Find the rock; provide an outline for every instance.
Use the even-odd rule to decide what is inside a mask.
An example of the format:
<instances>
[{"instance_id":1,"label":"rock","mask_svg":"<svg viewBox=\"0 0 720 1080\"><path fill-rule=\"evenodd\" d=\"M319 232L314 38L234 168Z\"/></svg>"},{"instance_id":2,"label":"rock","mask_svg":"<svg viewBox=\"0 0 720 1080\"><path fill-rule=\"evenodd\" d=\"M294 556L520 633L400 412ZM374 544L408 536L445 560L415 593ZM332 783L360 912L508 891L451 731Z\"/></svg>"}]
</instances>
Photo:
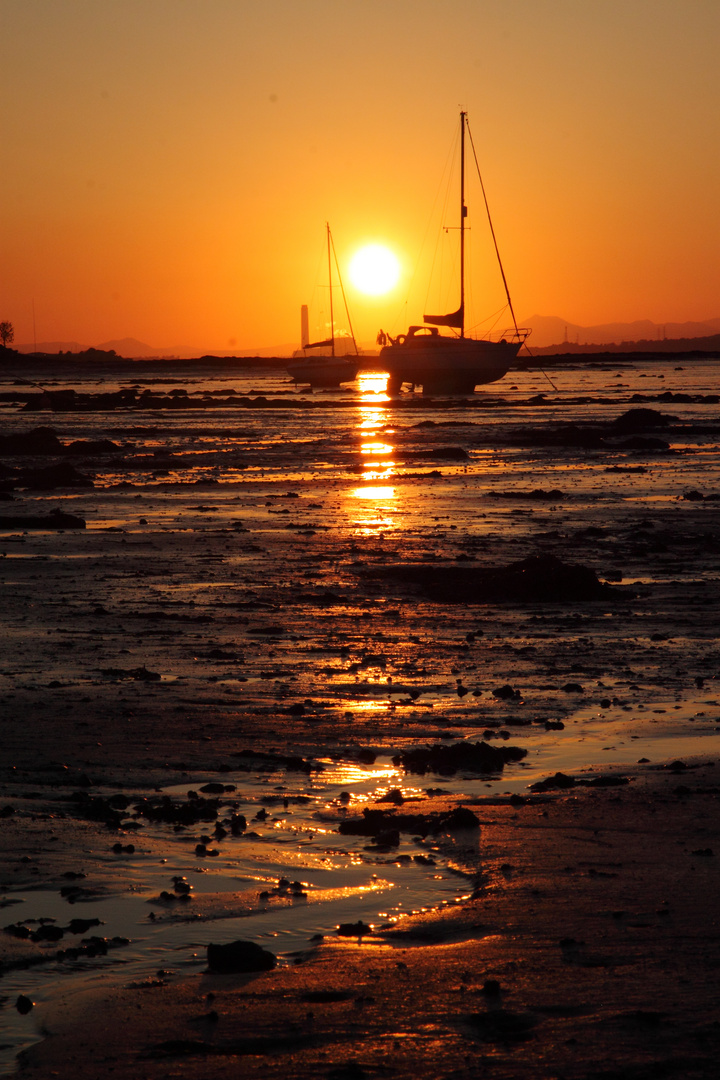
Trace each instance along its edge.
<instances>
[{"instance_id":1,"label":"rock","mask_svg":"<svg viewBox=\"0 0 720 1080\"><path fill-rule=\"evenodd\" d=\"M86 522L82 517L61 512L57 510L46 516L30 515L5 515L0 518L0 530L38 530L49 531L71 529L86 529Z\"/></svg>"},{"instance_id":2,"label":"rock","mask_svg":"<svg viewBox=\"0 0 720 1080\"><path fill-rule=\"evenodd\" d=\"M537 782L530 785L530 790L535 791L544 791L558 789L567 789L575 786L576 782L574 778L561 772L557 772L553 776Z\"/></svg>"},{"instance_id":3,"label":"rock","mask_svg":"<svg viewBox=\"0 0 720 1080\"><path fill-rule=\"evenodd\" d=\"M147 682L156 681L161 681L162 676L158 673L149 670L144 666L128 669L111 667L111 668L100 669L100 673L104 676L116 679L128 679Z\"/></svg>"},{"instance_id":4,"label":"rock","mask_svg":"<svg viewBox=\"0 0 720 1080\"><path fill-rule=\"evenodd\" d=\"M32 490L51 490L64 487L76 487L91 488L95 486L92 479L81 473L71 464L65 462L43 468L29 468L17 470L17 479L19 484Z\"/></svg>"},{"instance_id":5,"label":"rock","mask_svg":"<svg viewBox=\"0 0 720 1080\"><path fill-rule=\"evenodd\" d=\"M492 691L493 695L494 696L501 700L506 700L519 699L521 695L520 691L516 690L508 684L506 684Z\"/></svg>"},{"instance_id":6,"label":"rock","mask_svg":"<svg viewBox=\"0 0 720 1080\"><path fill-rule=\"evenodd\" d=\"M247 829L247 821L244 815L240 814L233 814L230 819L230 829L233 836L241 835Z\"/></svg>"},{"instance_id":7,"label":"rock","mask_svg":"<svg viewBox=\"0 0 720 1080\"><path fill-rule=\"evenodd\" d=\"M123 447L107 439L100 439L98 440L76 440L67 445L62 448L63 452L70 455L83 456L103 455L122 452Z\"/></svg>"},{"instance_id":8,"label":"rock","mask_svg":"<svg viewBox=\"0 0 720 1080\"><path fill-rule=\"evenodd\" d=\"M162 796L157 801L145 798L139 800L135 806L135 810L138 815L153 821L161 821L175 825L190 826L202 821L207 822L214 822L218 815L219 799L190 798L190 792L186 803L175 802L168 796Z\"/></svg>"},{"instance_id":9,"label":"rock","mask_svg":"<svg viewBox=\"0 0 720 1080\"><path fill-rule=\"evenodd\" d=\"M474 1014L468 1018L477 1037L480 1041L494 1044L509 1044L523 1041L531 1037L533 1028L537 1025L537 1019L530 1013L513 1013L503 1009L494 1009L485 1013Z\"/></svg>"},{"instance_id":10,"label":"rock","mask_svg":"<svg viewBox=\"0 0 720 1080\"><path fill-rule=\"evenodd\" d=\"M33 1001L24 995L19 995L16 1001L16 1009L20 1015L26 1015L31 1011L34 1006Z\"/></svg>"},{"instance_id":11,"label":"rock","mask_svg":"<svg viewBox=\"0 0 720 1080\"><path fill-rule=\"evenodd\" d=\"M414 814L400 814L393 811L364 809L362 817L346 819L339 824L339 832L344 835L356 835L373 837L379 846L397 846L400 832L424 836L440 833L479 828L479 819L472 811L464 807L456 807L451 811L442 813Z\"/></svg>"},{"instance_id":12,"label":"rock","mask_svg":"<svg viewBox=\"0 0 720 1080\"><path fill-rule=\"evenodd\" d=\"M546 602L559 603L606 599L612 595L613 587L600 582L595 572L587 567L566 563L552 555L537 555L505 566L493 567L470 567L423 565L395 565L366 568L360 571L365 578L385 580L392 579L415 586L432 601L444 603L487 603Z\"/></svg>"},{"instance_id":13,"label":"rock","mask_svg":"<svg viewBox=\"0 0 720 1080\"><path fill-rule=\"evenodd\" d=\"M402 768L407 772L423 775L430 771L446 776L452 776L459 770L483 774L488 773L501 772L507 763L523 760L527 753L525 749L513 746L493 747L484 742L459 742L451 744L441 744L404 751L393 758L393 764Z\"/></svg>"},{"instance_id":14,"label":"rock","mask_svg":"<svg viewBox=\"0 0 720 1080\"><path fill-rule=\"evenodd\" d=\"M404 804L405 800L400 789L398 788L393 788L387 792L384 796L379 797L376 801L380 803L383 802L389 802L398 806Z\"/></svg>"},{"instance_id":15,"label":"rock","mask_svg":"<svg viewBox=\"0 0 720 1080\"><path fill-rule=\"evenodd\" d=\"M337 933L342 936L355 936L359 937L373 933L373 928L369 925L362 922L362 920L359 920L355 923L346 923L340 924L337 928Z\"/></svg>"},{"instance_id":16,"label":"rock","mask_svg":"<svg viewBox=\"0 0 720 1080\"><path fill-rule=\"evenodd\" d=\"M208 965L211 971L222 973L245 973L272 970L276 964L276 958L274 954L251 941L238 940L228 944L209 944L207 948Z\"/></svg>"},{"instance_id":17,"label":"rock","mask_svg":"<svg viewBox=\"0 0 720 1080\"><path fill-rule=\"evenodd\" d=\"M80 918L72 918L67 929L70 934L86 934L90 929L101 925L101 921L97 918L84 919Z\"/></svg>"},{"instance_id":18,"label":"rock","mask_svg":"<svg viewBox=\"0 0 720 1080\"><path fill-rule=\"evenodd\" d=\"M677 422L679 417L661 413L649 408L632 408L614 419L612 425L618 431L629 434L633 434L650 429L665 428L673 422Z\"/></svg>"},{"instance_id":19,"label":"rock","mask_svg":"<svg viewBox=\"0 0 720 1080\"><path fill-rule=\"evenodd\" d=\"M387 848L398 847L400 843L400 833L398 829L388 829L375 834L374 841L377 847Z\"/></svg>"},{"instance_id":20,"label":"rock","mask_svg":"<svg viewBox=\"0 0 720 1080\"><path fill-rule=\"evenodd\" d=\"M0 454L7 455L52 455L62 453L64 448L57 436L55 430L49 427L39 427L26 432L0 436Z\"/></svg>"}]
</instances>

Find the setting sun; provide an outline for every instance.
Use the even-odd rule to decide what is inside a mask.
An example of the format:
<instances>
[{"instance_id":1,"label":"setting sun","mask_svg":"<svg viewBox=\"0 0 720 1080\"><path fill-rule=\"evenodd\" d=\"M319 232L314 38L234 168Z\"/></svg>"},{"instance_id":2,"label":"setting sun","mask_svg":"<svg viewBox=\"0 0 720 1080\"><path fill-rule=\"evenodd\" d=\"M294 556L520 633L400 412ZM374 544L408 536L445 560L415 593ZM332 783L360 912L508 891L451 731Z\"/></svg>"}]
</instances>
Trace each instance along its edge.
<instances>
[{"instance_id":1,"label":"setting sun","mask_svg":"<svg viewBox=\"0 0 720 1080\"><path fill-rule=\"evenodd\" d=\"M400 268L397 258L387 247L377 244L370 244L360 249L351 259L349 269L350 280L362 292L369 295L381 295L386 293L396 285L399 278Z\"/></svg>"}]
</instances>

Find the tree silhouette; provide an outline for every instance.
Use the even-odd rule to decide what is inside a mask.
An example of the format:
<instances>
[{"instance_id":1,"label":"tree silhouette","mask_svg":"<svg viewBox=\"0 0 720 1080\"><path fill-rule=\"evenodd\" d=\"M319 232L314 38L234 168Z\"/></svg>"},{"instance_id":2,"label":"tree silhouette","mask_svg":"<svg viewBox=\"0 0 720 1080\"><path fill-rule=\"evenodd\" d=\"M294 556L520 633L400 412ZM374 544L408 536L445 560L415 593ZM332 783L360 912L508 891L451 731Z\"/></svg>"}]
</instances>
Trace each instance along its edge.
<instances>
[{"instance_id":1,"label":"tree silhouette","mask_svg":"<svg viewBox=\"0 0 720 1080\"><path fill-rule=\"evenodd\" d=\"M2 321L0 324L0 339L3 347L6 347L14 341L14 329L12 323L8 321Z\"/></svg>"}]
</instances>

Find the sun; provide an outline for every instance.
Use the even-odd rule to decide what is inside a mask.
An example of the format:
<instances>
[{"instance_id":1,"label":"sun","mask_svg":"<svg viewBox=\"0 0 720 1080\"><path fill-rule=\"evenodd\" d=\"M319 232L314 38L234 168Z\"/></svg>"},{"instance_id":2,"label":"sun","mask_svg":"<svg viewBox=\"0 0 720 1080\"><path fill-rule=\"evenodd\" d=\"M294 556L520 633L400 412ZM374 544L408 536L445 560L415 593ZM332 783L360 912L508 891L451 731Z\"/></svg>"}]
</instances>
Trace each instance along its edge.
<instances>
[{"instance_id":1,"label":"sun","mask_svg":"<svg viewBox=\"0 0 720 1080\"><path fill-rule=\"evenodd\" d=\"M350 261L349 270L350 279L357 289L368 295L381 295L387 293L396 285L400 275L400 267L397 257L386 247L379 244L369 244L357 251Z\"/></svg>"}]
</instances>

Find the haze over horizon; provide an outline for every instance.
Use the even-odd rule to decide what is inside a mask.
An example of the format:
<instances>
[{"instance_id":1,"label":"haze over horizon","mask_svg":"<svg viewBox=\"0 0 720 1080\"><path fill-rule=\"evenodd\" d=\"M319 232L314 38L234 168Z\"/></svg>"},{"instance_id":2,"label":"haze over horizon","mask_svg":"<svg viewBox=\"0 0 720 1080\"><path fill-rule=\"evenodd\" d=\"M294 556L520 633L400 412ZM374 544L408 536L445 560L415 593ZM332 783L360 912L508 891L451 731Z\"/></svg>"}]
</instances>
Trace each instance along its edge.
<instances>
[{"instance_id":1,"label":"haze over horizon","mask_svg":"<svg viewBox=\"0 0 720 1080\"><path fill-rule=\"evenodd\" d=\"M123 0L97 5L80 0L4 0L0 17L4 43L1 202L0 318L13 321L16 342L105 342L132 337L159 347L242 352L299 340L299 305L309 303L318 327L328 324L324 222L330 222L358 340L372 341L379 327L399 333L433 306L456 303L457 281L450 253L435 246L442 225L451 246L457 236L452 167L459 107L467 109L516 312L557 312L579 328L645 320L658 325L716 320L720 264L720 223L716 208L720 156L714 132L720 97L716 60L720 7L714 0L607 0L601 5L579 5L573 0L398 0L392 5L373 0L254 3L243 0ZM486 251L489 241L479 199L469 180L470 306L479 330L509 325L498 273ZM346 280L347 262L362 243L384 243L401 261L400 283L385 296L366 296Z\"/></svg>"},{"instance_id":2,"label":"haze over horizon","mask_svg":"<svg viewBox=\"0 0 720 1080\"><path fill-rule=\"evenodd\" d=\"M720 317L696 322L656 324L646 320L637 320L630 323L612 323L589 327L581 327L559 317L535 315L521 321L521 325L532 329L528 344L531 349L574 343L599 346L651 341L701 339L720 334ZM14 342L13 348L22 353L76 353L88 350L113 351L124 358L145 358L159 356L190 358L212 353L211 349L194 348L183 344L165 345L142 342L132 336L100 342L58 341L36 342ZM269 356L281 357L290 356L297 346L297 342L276 343L233 350L215 350L220 355ZM369 341L357 343L363 348L371 349L376 343Z\"/></svg>"}]
</instances>

